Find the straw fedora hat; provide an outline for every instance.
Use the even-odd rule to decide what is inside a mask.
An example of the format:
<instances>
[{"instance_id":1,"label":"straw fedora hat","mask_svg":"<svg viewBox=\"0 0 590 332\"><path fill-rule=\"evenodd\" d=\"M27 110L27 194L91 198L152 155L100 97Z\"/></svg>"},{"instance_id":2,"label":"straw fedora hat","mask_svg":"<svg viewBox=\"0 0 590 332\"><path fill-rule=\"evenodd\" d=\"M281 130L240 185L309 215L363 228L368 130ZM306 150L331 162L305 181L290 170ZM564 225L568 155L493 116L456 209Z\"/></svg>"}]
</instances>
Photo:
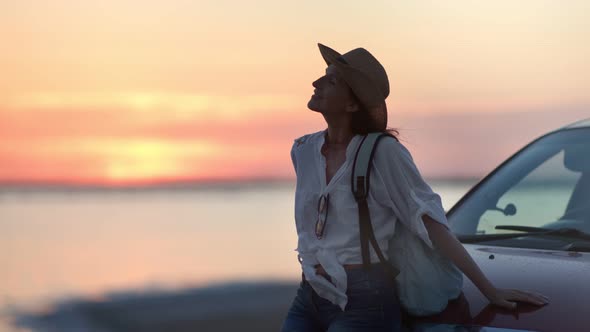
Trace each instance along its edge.
<instances>
[{"instance_id":1,"label":"straw fedora hat","mask_svg":"<svg viewBox=\"0 0 590 332\"><path fill-rule=\"evenodd\" d=\"M385 70L376 58L364 48L357 48L343 54L341 54L331 48L319 43L318 44L319 49L323 58L328 65L334 65L338 69L346 83L348 84L364 108L371 116L381 130L385 130L387 125L387 110L385 104L385 100L389 94L389 81Z\"/></svg>"}]
</instances>

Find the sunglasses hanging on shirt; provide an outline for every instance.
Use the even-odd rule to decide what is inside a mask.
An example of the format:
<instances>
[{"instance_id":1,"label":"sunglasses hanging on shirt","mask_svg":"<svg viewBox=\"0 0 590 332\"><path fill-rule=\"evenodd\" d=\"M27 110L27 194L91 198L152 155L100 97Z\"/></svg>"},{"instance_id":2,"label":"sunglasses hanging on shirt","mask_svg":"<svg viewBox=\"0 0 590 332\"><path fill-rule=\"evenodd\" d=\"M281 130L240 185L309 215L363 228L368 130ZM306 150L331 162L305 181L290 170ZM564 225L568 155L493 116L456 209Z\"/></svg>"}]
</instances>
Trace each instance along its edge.
<instances>
[{"instance_id":1,"label":"sunglasses hanging on shirt","mask_svg":"<svg viewBox=\"0 0 590 332\"><path fill-rule=\"evenodd\" d=\"M324 194L326 195L321 195L318 201L318 218L316 222L315 229L316 236L318 239L322 239L324 234L325 227L327 220L328 212L329 198L329 194Z\"/></svg>"}]
</instances>

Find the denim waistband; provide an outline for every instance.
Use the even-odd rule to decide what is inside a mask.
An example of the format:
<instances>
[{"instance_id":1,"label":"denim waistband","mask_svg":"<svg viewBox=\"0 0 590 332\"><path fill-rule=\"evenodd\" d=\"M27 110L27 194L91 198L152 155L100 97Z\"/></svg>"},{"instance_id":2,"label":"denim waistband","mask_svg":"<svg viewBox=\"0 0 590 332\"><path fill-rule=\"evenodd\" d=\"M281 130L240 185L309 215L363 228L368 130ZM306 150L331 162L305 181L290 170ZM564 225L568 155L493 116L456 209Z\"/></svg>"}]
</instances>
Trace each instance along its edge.
<instances>
[{"instance_id":1,"label":"denim waistband","mask_svg":"<svg viewBox=\"0 0 590 332\"><path fill-rule=\"evenodd\" d=\"M347 279L347 283L350 284L361 281L366 280L372 280L372 281L385 286L390 286L393 282L385 267L380 264L373 264L367 269L363 267L347 270L346 271ZM307 283L307 281L304 274L302 272L302 281ZM331 282L333 280L328 276L321 276Z\"/></svg>"}]
</instances>

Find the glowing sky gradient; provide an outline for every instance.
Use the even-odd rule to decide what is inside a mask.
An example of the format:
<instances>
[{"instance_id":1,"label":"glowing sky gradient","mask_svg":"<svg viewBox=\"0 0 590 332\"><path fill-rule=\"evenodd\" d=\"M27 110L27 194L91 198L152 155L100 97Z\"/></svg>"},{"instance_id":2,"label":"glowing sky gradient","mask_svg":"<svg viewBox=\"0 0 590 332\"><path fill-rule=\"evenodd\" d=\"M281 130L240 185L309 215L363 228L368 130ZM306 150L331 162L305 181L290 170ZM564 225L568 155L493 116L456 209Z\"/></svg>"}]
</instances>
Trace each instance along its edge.
<instances>
[{"instance_id":1,"label":"glowing sky gradient","mask_svg":"<svg viewBox=\"0 0 590 332\"><path fill-rule=\"evenodd\" d=\"M536 135L590 114L590 2L585 0L564 2L536 0L516 1L370 1L305 1L289 2L267 1L73 1L57 0L49 2L31 1L0 1L0 182L51 181L77 183L120 184L196 179L293 178L289 149L294 138L324 128L323 119L305 108L312 91L311 82L325 70L315 44L320 41L342 52L362 45L378 57L389 73L392 93L388 99L391 126L398 127L425 176L480 176Z\"/></svg>"}]
</instances>

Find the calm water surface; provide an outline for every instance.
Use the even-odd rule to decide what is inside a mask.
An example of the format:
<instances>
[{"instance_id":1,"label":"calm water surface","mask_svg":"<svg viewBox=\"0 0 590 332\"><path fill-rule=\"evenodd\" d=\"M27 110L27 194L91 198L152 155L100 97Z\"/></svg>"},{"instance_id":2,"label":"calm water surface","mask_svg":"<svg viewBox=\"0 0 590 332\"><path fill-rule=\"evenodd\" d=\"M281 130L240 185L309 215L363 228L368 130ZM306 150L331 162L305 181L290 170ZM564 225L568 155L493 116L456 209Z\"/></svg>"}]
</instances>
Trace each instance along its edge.
<instances>
[{"instance_id":1,"label":"calm water surface","mask_svg":"<svg viewBox=\"0 0 590 332\"><path fill-rule=\"evenodd\" d=\"M112 191L0 191L0 310L16 306L31 305L73 297L98 298L108 292L150 289L168 289L199 286L238 280L274 279L279 280L296 280L300 274L295 252L296 238L293 216L293 198L294 184L202 188L190 190ZM445 209L449 209L474 183L431 182L432 187L441 195Z\"/></svg>"}]
</instances>

